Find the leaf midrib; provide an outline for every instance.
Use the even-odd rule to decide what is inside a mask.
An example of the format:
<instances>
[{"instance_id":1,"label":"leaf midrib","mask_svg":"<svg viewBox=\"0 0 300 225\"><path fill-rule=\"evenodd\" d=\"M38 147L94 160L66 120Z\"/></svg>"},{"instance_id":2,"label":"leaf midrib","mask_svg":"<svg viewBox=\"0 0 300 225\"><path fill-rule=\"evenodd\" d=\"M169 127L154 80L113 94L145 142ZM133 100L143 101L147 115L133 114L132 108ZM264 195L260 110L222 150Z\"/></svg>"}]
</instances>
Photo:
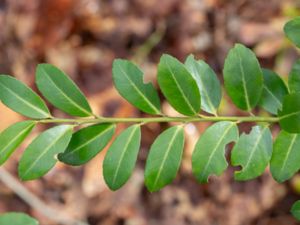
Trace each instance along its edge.
<instances>
[{"instance_id":1,"label":"leaf midrib","mask_svg":"<svg viewBox=\"0 0 300 225\"><path fill-rule=\"evenodd\" d=\"M294 116L298 114L300 114L300 111L295 111L297 112L293 112L279 117L280 120L285 119L289 117Z\"/></svg>"},{"instance_id":2,"label":"leaf midrib","mask_svg":"<svg viewBox=\"0 0 300 225\"><path fill-rule=\"evenodd\" d=\"M265 90L266 90L277 103L281 108L282 104L278 98L274 95L266 85L264 85Z\"/></svg>"}]
</instances>

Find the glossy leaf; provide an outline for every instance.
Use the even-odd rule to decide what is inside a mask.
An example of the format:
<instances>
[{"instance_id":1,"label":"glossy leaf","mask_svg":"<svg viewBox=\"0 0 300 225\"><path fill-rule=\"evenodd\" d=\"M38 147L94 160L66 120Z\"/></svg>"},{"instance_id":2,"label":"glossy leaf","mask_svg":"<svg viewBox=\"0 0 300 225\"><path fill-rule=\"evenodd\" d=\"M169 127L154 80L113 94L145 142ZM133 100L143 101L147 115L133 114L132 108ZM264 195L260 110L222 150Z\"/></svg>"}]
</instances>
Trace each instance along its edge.
<instances>
[{"instance_id":1,"label":"glossy leaf","mask_svg":"<svg viewBox=\"0 0 300 225\"><path fill-rule=\"evenodd\" d=\"M18 122L12 125L3 131L0 135L0 165L2 165L19 146L30 133L31 131L34 127L36 123L33 121L24 121L22 122Z\"/></svg>"},{"instance_id":2,"label":"glossy leaf","mask_svg":"<svg viewBox=\"0 0 300 225\"><path fill-rule=\"evenodd\" d=\"M252 179L261 175L265 170L271 158L272 154L272 135L268 127L254 126L249 134L243 133L235 145L232 151L231 157L231 161L233 166L242 166L241 170L235 172L234 176L236 180L247 180Z\"/></svg>"},{"instance_id":3,"label":"glossy leaf","mask_svg":"<svg viewBox=\"0 0 300 225\"><path fill-rule=\"evenodd\" d=\"M225 158L225 148L228 143L237 141L238 137L238 131L237 127L235 123L231 122L223 121L225 122L218 122L209 127L200 137L196 144L194 151L192 155L192 167L193 173L196 177L199 182L204 183L208 182L208 179L210 175L214 174L218 176L227 168L228 164Z\"/></svg>"},{"instance_id":4,"label":"glossy leaf","mask_svg":"<svg viewBox=\"0 0 300 225\"><path fill-rule=\"evenodd\" d=\"M251 50L240 44L236 44L229 52L225 61L223 73L224 77L225 88L229 96L237 107L243 110L249 111L256 106L261 96L263 88L263 77L261 69L257 59L255 55Z\"/></svg>"},{"instance_id":5,"label":"glossy leaf","mask_svg":"<svg viewBox=\"0 0 300 225\"><path fill-rule=\"evenodd\" d=\"M292 20L291 20L285 24L284 29L284 31L286 35L296 46L300 48L300 17L297 17Z\"/></svg>"},{"instance_id":6,"label":"glossy leaf","mask_svg":"<svg viewBox=\"0 0 300 225\"><path fill-rule=\"evenodd\" d=\"M263 90L259 104L259 105L267 111L275 115L279 112L277 111L282 109L282 104L284 96L288 94L288 90L284 82L280 77L279 75L272 71L267 69L263 69L262 72L263 70L264 83Z\"/></svg>"},{"instance_id":7,"label":"glossy leaf","mask_svg":"<svg viewBox=\"0 0 300 225\"><path fill-rule=\"evenodd\" d=\"M7 213L5 213L1 215L0 216L0 225L37 225L39 224L38 221L31 217L23 213L11 212Z\"/></svg>"},{"instance_id":8,"label":"glossy leaf","mask_svg":"<svg viewBox=\"0 0 300 225\"><path fill-rule=\"evenodd\" d=\"M294 134L288 133L282 130L279 134L274 143L272 158L271 157L270 166L271 172L273 177L276 181L281 182L285 181L291 178L300 168L300 134Z\"/></svg>"},{"instance_id":9,"label":"glossy leaf","mask_svg":"<svg viewBox=\"0 0 300 225\"><path fill-rule=\"evenodd\" d=\"M300 92L300 59L298 59L294 64L290 73L289 76L288 82L289 86L290 92Z\"/></svg>"},{"instance_id":10,"label":"glossy leaf","mask_svg":"<svg viewBox=\"0 0 300 225\"><path fill-rule=\"evenodd\" d=\"M140 125L132 125L121 133L114 141L110 147L105 157L103 164L103 173L105 181L111 190L116 190L123 186L127 181L130 177L132 173L136 163L137 157L139 151L141 138L141 134Z\"/></svg>"},{"instance_id":11,"label":"glossy leaf","mask_svg":"<svg viewBox=\"0 0 300 225\"><path fill-rule=\"evenodd\" d=\"M278 116L279 114L279 119L280 127L286 131L292 133L300 133L300 93L294 93L287 95L284 97L282 111L279 111Z\"/></svg>"},{"instance_id":12,"label":"glossy leaf","mask_svg":"<svg viewBox=\"0 0 300 225\"><path fill-rule=\"evenodd\" d=\"M39 119L48 118L51 116L47 107L44 102L39 96L23 83L11 76L7 75L0 75L0 99L6 106L10 108L14 111L31 118Z\"/></svg>"},{"instance_id":13,"label":"glossy leaf","mask_svg":"<svg viewBox=\"0 0 300 225\"><path fill-rule=\"evenodd\" d=\"M160 114L160 102L159 97L157 92L151 83L145 84L143 80L143 73L138 67L128 60L116 59L113 64L113 78L114 84L119 93L128 101L136 107L145 112L151 114Z\"/></svg>"},{"instance_id":14,"label":"glossy leaf","mask_svg":"<svg viewBox=\"0 0 300 225\"><path fill-rule=\"evenodd\" d=\"M215 73L210 67L210 66L203 61L201 60L195 60L193 55L191 55L186 59L185 64L188 70L194 78L196 80L198 87L200 91L201 99L201 108L205 111L212 114L216 114L216 112L219 106L221 99L222 95L221 90L221 86L219 81Z\"/></svg>"},{"instance_id":15,"label":"glossy leaf","mask_svg":"<svg viewBox=\"0 0 300 225\"><path fill-rule=\"evenodd\" d=\"M57 161L56 156L59 153L64 151L68 145L72 135L72 126L68 125L61 125L49 129L40 134L37 138L34 139L30 145L26 148L20 161L18 169L20 178L23 180L30 180L38 178L44 175L53 167L54 167Z\"/></svg>"},{"instance_id":16,"label":"glossy leaf","mask_svg":"<svg viewBox=\"0 0 300 225\"><path fill-rule=\"evenodd\" d=\"M201 101L199 89L195 80L182 63L181 63L175 58L169 55L164 54L161 58L158 67L158 73L157 77L159 85L164 95L167 99L170 104L180 113L186 115L190 115L190 116L198 114L200 109Z\"/></svg>"},{"instance_id":17,"label":"glossy leaf","mask_svg":"<svg viewBox=\"0 0 300 225\"><path fill-rule=\"evenodd\" d=\"M86 127L79 130L74 133L68 146L66 150L58 155L58 159L63 162L70 165L80 165L84 164L90 160L94 157L107 145L115 131L115 125L106 123L102 124L98 124Z\"/></svg>"},{"instance_id":18,"label":"glossy leaf","mask_svg":"<svg viewBox=\"0 0 300 225\"><path fill-rule=\"evenodd\" d=\"M180 166L183 151L184 143L184 131L182 126L176 126L168 129L159 135L155 141L152 145L146 162L145 175L145 184L150 192L157 191L173 181L176 176L178 170Z\"/></svg>"},{"instance_id":19,"label":"glossy leaf","mask_svg":"<svg viewBox=\"0 0 300 225\"><path fill-rule=\"evenodd\" d=\"M38 64L36 72L36 83L39 90L48 101L54 105L54 106L71 115L76 116L84 117L93 115L90 107L85 97L80 90L76 85L65 73L54 66L49 64Z\"/></svg>"},{"instance_id":20,"label":"glossy leaf","mask_svg":"<svg viewBox=\"0 0 300 225\"><path fill-rule=\"evenodd\" d=\"M292 207L290 211L293 216L298 220L300 220L300 200L299 200L295 202Z\"/></svg>"}]
</instances>

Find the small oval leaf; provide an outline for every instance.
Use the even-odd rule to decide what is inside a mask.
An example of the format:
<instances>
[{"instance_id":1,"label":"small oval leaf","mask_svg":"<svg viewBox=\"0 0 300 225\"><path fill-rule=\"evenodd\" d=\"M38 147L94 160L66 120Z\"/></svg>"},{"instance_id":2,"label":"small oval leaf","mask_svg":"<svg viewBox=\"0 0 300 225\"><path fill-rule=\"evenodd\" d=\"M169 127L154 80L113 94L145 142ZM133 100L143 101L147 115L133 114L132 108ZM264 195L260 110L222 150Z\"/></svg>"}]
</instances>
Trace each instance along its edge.
<instances>
[{"instance_id":1,"label":"small oval leaf","mask_svg":"<svg viewBox=\"0 0 300 225\"><path fill-rule=\"evenodd\" d=\"M220 82L219 81L216 74L215 73L208 64L201 60L196 61L194 57L195 56L191 55L186 59L185 64L187 68L196 81L199 89L200 90L201 100L202 105L201 106L202 109L207 112L215 115L220 103L222 95Z\"/></svg>"},{"instance_id":2,"label":"small oval leaf","mask_svg":"<svg viewBox=\"0 0 300 225\"><path fill-rule=\"evenodd\" d=\"M72 130L73 126L67 125L61 125L49 129L40 134L37 138L34 139L30 145L26 148L20 161L18 169L19 175L22 180L30 180L38 178L45 174L56 164L57 160L55 156L59 153L65 150L71 138L72 134Z\"/></svg>"},{"instance_id":3,"label":"small oval leaf","mask_svg":"<svg viewBox=\"0 0 300 225\"><path fill-rule=\"evenodd\" d=\"M194 151L192 155L192 167L193 173L199 182L204 183L208 182L208 179L210 175L214 174L218 176L227 168L228 164L225 158L225 148L228 143L237 141L238 137L238 130L236 124L232 122L222 121L224 122L218 122L209 127L200 137L196 144Z\"/></svg>"},{"instance_id":4,"label":"small oval leaf","mask_svg":"<svg viewBox=\"0 0 300 225\"><path fill-rule=\"evenodd\" d=\"M297 17L292 20L291 20L285 24L284 29L284 31L289 40L291 40L299 49L300 47L300 17Z\"/></svg>"},{"instance_id":5,"label":"small oval leaf","mask_svg":"<svg viewBox=\"0 0 300 225\"><path fill-rule=\"evenodd\" d=\"M12 212L8 212L10 213L7 213L0 215L0 225L37 225L39 224L38 221L31 217L23 213Z\"/></svg>"},{"instance_id":6,"label":"small oval leaf","mask_svg":"<svg viewBox=\"0 0 300 225\"><path fill-rule=\"evenodd\" d=\"M176 126L168 129L159 135L155 141L152 145L146 162L145 175L145 183L149 191L152 192L157 191L173 181L176 176L178 170L180 166L183 151L184 143L184 131L182 126Z\"/></svg>"},{"instance_id":7,"label":"small oval leaf","mask_svg":"<svg viewBox=\"0 0 300 225\"><path fill-rule=\"evenodd\" d=\"M263 88L263 77L261 69L258 61L255 55L251 50L240 44L236 44L229 52L225 61L223 73L224 75L224 80L225 88L229 96L235 105L239 108L243 110L249 111L256 106L261 96Z\"/></svg>"},{"instance_id":8,"label":"small oval leaf","mask_svg":"<svg viewBox=\"0 0 300 225\"><path fill-rule=\"evenodd\" d=\"M263 90L259 104L259 105L267 111L275 115L279 112L277 111L282 109L282 104L284 96L288 94L288 90L284 82L280 77L279 75L272 71L267 69L263 69L264 83Z\"/></svg>"},{"instance_id":9,"label":"small oval leaf","mask_svg":"<svg viewBox=\"0 0 300 225\"><path fill-rule=\"evenodd\" d=\"M159 85L164 95L168 101L172 106L176 110L180 113L186 115L196 115L200 110L201 101L199 89L195 80L191 74L187 70L184 65L175 58L169 55L164 54L160 59L160 62L158 66L158 73L157 77Z\"/></svg>"},{"instance_id":10,"label":"small oval leaf","mask_svg":"<svg viewBox=\"0 0 300 225\"><path fill-rule=\"evenodd\" d=\"M298 59L293 65L293 66L289 74L288 82L289 86L289 89L291 93L298 92L300 92L300 59Z\"/></svg>"},{"instance_id":11,"label":"small oval leaf","mask_svg":"<svg viewBox=\"0 0 300 225\"><path fill-rule=\"evenodd\" d=\"M141 138L141 134L140 125L133 125L123 131L114 141L110 147L105 157L103 164L103 173L105 181L108 186L111 190L116 190L123 186L127 181L130 177L132 173L136 163L137 157L139 151Z\"/></svg>"},{"instance_id":12,"label":"small oval leaf","mask_svg":"<svg viewBox=\"0 0 300 225\"><path fill-rule=\"evenodd\" d=\"M299 200L295 202L292 207L290 211L291 213L294 217L296 219L300 221L300 200Z\"/></svg>"},{"instance_id":13,"label":"small oval leaf","mask_svg":"<svg viewBox=\"0 0 300 225\"><path fill-rule=\"evenodd\" d=\"M58 155L58 159L63 162L67 164L76 166L84 164L89 161L93 158L107 145L115 131L115 125L113 124L103 123L105 124L98 124L86 127L79 130L74 133L68 146L66 150Z\"/></svg>"},{"instance_id":14,"label":"small oval leaf","mask_svg":"<svg viewBox=\"0 0 300 225\"><path fill-rule=\"evenodd\" d=\"M18 122L12 125L3 131L0 135L0 165L2 165L10 156L19 146L30 133L31 131L34 127L36 123L33 121L21 121L23 122Z\"/></svg>"},{"instance_id":15,"label":"small oval leaf","mask_svg":"<svg viewBox=\"0 0 300 225\"><path fill-rule=\"evenodd\" d=\"M272 135L268 127L254 126L249 134L242 134L232 150L231 161L233 166L242 166L242 170L235 172L234 176L236 180L247 180L252 179L261 175L265 170L271 158L272 154Z\"/></svg>"},{"instance_id":16,"label":"small oval leaf","mask_svg":"<svg viewBox=\"0 0 300 225\"><path fill-rule=\"evenodd\" d=\"M280 127L286 131L292 133L300 133L300 93L291 93L293 94L286 95L284 98L283 102L282 111L279 111L278 116L279 114L279 119Z\"/></svg>"},{"instance_id":17,"label":"small oval leaf","mask_svg":"<svg viewBox=\"0 0 300 225\"><path fill-rule=\"evenodd\" d=\"M43 100L34 92L30 88L20 81L11 76L7 75L0 75L0 99L6 106L10 108L14 111L31 118L38 119L49 118L51 116L47 107Z\"/></svg>"},{"instance_id":18,"label":"small oval leaf","mask_svg":"<svg viewBox=\"0 0 300 225\"><path fill-rule=\"evenodd\" d=\"M38 64L36 72L36 83L39 90L48 101L56 107L69 114L75 116L85 117L86 116L93 116L90 106L85 97L80 90L76 85L65 73L54 66L49 64Z\"/></svg>"},{"instance_id":19,"label":"small oval leaf","mask_svg":"<svg viewBox=\"0 0 300 225\"><path fill-rule=\"evenodd\" d=\"M274 143L272 157L270 163L270 169L273 177L276 181L281 182L285 181L291 178L300 168L300 134L294 134L288 133L282 130L279 134Z\"/></svg>"},{"instance_id":20,"label":"small oval leaf","mask_svg":"<svg viewBox=\"0 0 300 225\"><path fill-rule=\"evenodd\" d=\"M145 112L151 114L160 114L160 102L158 94L151 82L146 84L145 84L143 80L143 73L138 67L128 60L116 59L113 63L113 68L112 70L113 74L113 78L114 84L116 88L121 95L123 97L132 104L136 107Z\"/></svg>"}]
</instances>

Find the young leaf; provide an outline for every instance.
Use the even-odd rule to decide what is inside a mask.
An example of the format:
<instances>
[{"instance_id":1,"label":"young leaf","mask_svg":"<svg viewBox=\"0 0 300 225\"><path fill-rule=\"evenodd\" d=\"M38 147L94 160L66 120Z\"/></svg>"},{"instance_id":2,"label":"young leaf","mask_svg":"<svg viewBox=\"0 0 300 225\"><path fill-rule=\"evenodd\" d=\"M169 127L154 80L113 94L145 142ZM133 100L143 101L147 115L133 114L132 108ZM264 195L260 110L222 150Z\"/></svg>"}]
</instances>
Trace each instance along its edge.
<instances>
[{"instance_id":1,"label":"young leaf","mask_svg":"<svg viewBox=\"0 0 300 225\"><path fill-rule=\"evenodd\" d=\"M116 190L123 186L127 181L130 177L135 166L139 149L140 148L141 134L140 125L133 125L128 128L121 133L114 141L110 147L105 157L103 164L103 173L105 181L111 190Z\"/></svg>"},{"instance_id":2,"label":"young leaf","mask_svg":"<svg viewBox=\"0 0 300 225\"><path fill-rule=\"evenodd\" d=\"M47 118L51 117L51 116L47 107L43 100L34 92L28 87L20 81L11 76L7 75L0 75L0 99L6 106L10 108L14 111L31 118L40 119Z\"/></svg>"},{"instance_id":3,"label":"young leaf","mask_svg":"<svg viewBox=\"0 0 300 225\"><path fill-rule=\"evenodd\" d=\"M68 125L60 125L47 130L42 133L36 138L33 141L26 149L19 163L18 171L19 175L22 180L30 180L38 178L45 174L56 164L57 160L55 156L59 153L65 150L71 138L72 134L72 126Z\"/></svg>"},{"instance_id":4,"label":"young leaf","mask_svg":"<svg viewBox=\"0 0 300 225\"><path fill-rule=\"evenodd\" d=\"M268 127L255 126L248 135L246 134L242 134L232 150L231 159L232 165L237 166L241 165L243 170L236 171L234 176L236 180L249 180L261 175L264 171L268 164L271 158L272 152L272 135Z\"/></svg>"},{"instance_id":5,"label":"young leaf","mask_svg":"<svg viewBox=\"0 0 300 225\"><path fill-rule=\"evenodd\" d=\"M164 54L161 58L158 67L158 73L157 77L159 85L164 95L172 106L180 113L186 115L192 116L198 114L200 109L201 101L199 89L195 80L191 74L187 70L184 65L175 58L169 55Z\"/></svg>"},{"instance_id":6,"label":"young leaf","mask_svg":"<svg viewBox=\"0 0 300 225\"><path fill-rule=\"evenodd\" d=\"M152 192L157 191L173 181L176 176L178 169L179 169L183 151L184 143L184 131L182 126L175 126L177 127L172 127L160 134L152 145L146 162L145 177L145 183L149 191Z\"/></svg>"},{"instance_id":7,"label":"young leaf","mask_svg":"<svg viewBox=\"0 0 300 225\"><path fill-rule=\"evenodd\" d=\"M232 122L224 121L213 124L207 129L202 135L197 142L194 151L192 155L192 167L193 173L196 177L199 182L204 183L208 182L208 177L213 174L217 175L221 175L224 170L226 169L228 164L225 158L225 148L228 143L237 141L238 137L238 130L236 124Z\"/></svg>"},{"instance_id":8,"label":"young leaf","mask_svg":"<svg viewBox=\"0 0 300 225\"><path fill-rule=\"evenodd\" d=\"M86 127L81 129L74 133L68 146L66 150L58 155L58 159L63 162L67 164L76 166L84 164L90 160L98 154L108 143L112 137L115 130L115 125L113 124L103 123L105 124L98 124Z\"/></svg>"},{"instance_id":9,"label":"young leaf","mask_svg":"<svg viewBox=\"0 0 300 225\"><path fill-rule=\"evenodd\" d=\"M5 213L1 215L0 216L0 225L37 225L39 224L38 221L31 217L23 213L11 212L9 213Z\"/></svg>"},{"instance_id":10,"label":"young leaf","mask_svg":"<svg viewBox=\"0 0 300 225\"><path fill-rule=\"evenodd\" d=\"M300 48L300 17L297 17L292 20L286 23L284 27L284 31L286 35L296 46Z\"/></svg>"},{"instance_id":11,"label":"young leaf","mask_svg":"<svg viewBox=\"0 0 300 225\"><path fill-rule=\"evenodd\" d=\"M128 60L116 59L113 63L113 68L112 70L113 74L113 78L114 84L116 88L121 95L123 97L132 104L136 107L145 112L151 114L160 114L160 102L159 97L157 92L151 83L145 84L143 80L143 72L135 65Z\"/></svg>"},{"instance_id":12,"label":"young leaf","mask_svg":"<svg viewBox=\"0 0 300 225\"><path fill-rule=\"evenodd\" d=\"M279 121L281 128L288 132L293 133L300 133L300 93L294 93L287 95L284 97L282 111L279 111L278 115L280 120Z\"/></svg>"},{"instance_id":13,"label":"young leaf","mask_svg":"<svg viewBox=\"0 0 300 225\"><path fill-rule=\"evenodd\" d=\"M223 73L224 77L225 88L229 96L237 107L243 110L249 111L256 106L260 98L262 92L263 86L263 77L261 69L258 61L255 55L251 50L240 44L236 44L229 52L225 61Z\"/></svg>"},{"instance_id":14,"label":"young leaf","mask_svg":"<svg viewBox=\"0 0 300 225\"><path fill-rule=\"evenodd\" d=\"M199 89L200 90L201 100L201 104L202 102L201 108L205 111L212 114L216 114L216 112L219 106L221 99L222 95L221 90L221 86L219 81L215 73L210 67L210 66L203 61L201 60L195 60L193 55L191 55L186 59L185 64L187 68L196 81Z\"/></svg>"},{"instance_id":15,"label":"young leaf","mask_svg":"<svg viewBox=\"0 0 300 225\"><path fill-rule=\"evenodd\" d=\"M284 96L288 94L288 90L284 82L280 77L279 75L272 71L267 69L262 69L264 78L264 83L263 90L259 104L259 105L267 111L275 115L279 112L277 111L282 109L282 103Z\"/></svg>"},{"instance_id":16,"label":"young leaf","mask_svg":"<svg viewBox=\"0 0 300 225\"><path fill-rule=\"evenodd\" d=\"M294 217L295 218L298 220L300 220L300 200L299 200L295 202L292 207L290 211L291 213Z\"/></svg>"},{"instance_id":17,"label":"young leaf","mask_svg":"<svg viewBox=\"0 0 300 225\"><path fill-rule=\"evenodd\" d=\"M288 81L290 92L294 93L295 92L300 92L300 59L298 59L294 64L291 71L290 72Z\"/></svg>"},{"instance_id":18,"label":"young leaf","mask_svg":"<svg viewBox=\"0 0 300 225\"><path fill-rule=\"evenodd\" d=\"M36 83L39 90L48 101L54 105L54 106L71 115L76 116L84 117L93 115L90 107L85 97L80 90L76 85L65 73L54 66L49 64L38 64L36 72Z\"/></svg>"},{"instance_id":19,"label":"young leaf","mask_svg":"<svg viewBox=\"0 0 300 225\"><path fill-rule=\"evenodd\" d=\"M270 163L270 169L273 177L276 181L281 182L285 181L291 178L300 168L300 134L294 134L288 133L282 130L279 134L274 143L272 157Z\"/></svg>"},{"instance_id":20,"label":"young leaf","mask_svg":"<svg viewBox=\"0 0 300 225\"><path fill-rule=\"evenodd\" d=\"M9 127L3 131L0 135L0 165L2 165L10 156L23 141L30 133L32 129L33 129L35 125L35 121L25 121L21 122L18 122Z\"/></svg>"}]
</instances>

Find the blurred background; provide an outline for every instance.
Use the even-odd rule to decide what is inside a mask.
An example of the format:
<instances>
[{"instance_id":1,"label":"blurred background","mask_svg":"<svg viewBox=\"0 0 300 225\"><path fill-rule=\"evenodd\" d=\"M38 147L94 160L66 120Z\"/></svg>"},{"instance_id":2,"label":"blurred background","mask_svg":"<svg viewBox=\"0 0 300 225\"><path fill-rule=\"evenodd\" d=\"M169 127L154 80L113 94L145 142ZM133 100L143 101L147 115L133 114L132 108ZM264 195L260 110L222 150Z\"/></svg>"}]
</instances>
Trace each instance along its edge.
<instances>
[{"instance_id":1,"label":"blurred background","mask_svg":"<svg viewBox=\"0 0 300 225\"><path fill-rule=\"evenodd\" d=\"M222 80L222 71L224 59L229 49L237 42L243 43L255 51L263 67L273 69L285 79L293 63L300 54L284 36L282 29L285 22L291 18L300 15L300 0L101 0L0 0L0 73L12 75L26 83L36 90L34 83L35 68L38 63L45 62L51 63L61 68L74 80L86 95L96 114L114 117L131 117L146 116L139 112L121 98L112 85L111 66L114 58L124 58L133 60L143 68L147 79L156 83L156 66L162 53L168 53L182 60L191 53L210 64ZM191 156L194 145L199 136L209 124L189 124L186 128L186 143L183 161L177 179L170 185L156 193L148 193L143 184L143 171L149 147L155 138L169 124L150 124L143 127L142 145L135 171L129 182L120 191L112 192L106 187L102 174L102 162L106 149L86 165L79 167L71 167L58 163L54 169L41 179L28 182L19 182L17 176L17 164L23 150L37 134L46 127L37 127L32 135L0 170L0 213L11 211L22 211L28 213L38 219L42 225L73 224L108 225L249 225L287 225L298 224L289 213L292 203L300 198L300 174L284 184L275 183L268 170L260 178L246 182L234 182L233 177L234 168L230 167L220 178L212 177L207 185L199 185L191 174ZM0 104L0 130L23 118ZM225 95L220 110L221 115L244 115L228 99ZM163 107L164 112L173 116L177 115L168 104L164 102ZM240 125L240 131L249 132L251 124ZM63 113L52 108L53 116L66 117ZM126 127L121 123L118 127L118 132ZM256 111L257 115L266 113L261 111ZM279 129L274 127L274 136Z\"/></svg>"}]
</instances>

